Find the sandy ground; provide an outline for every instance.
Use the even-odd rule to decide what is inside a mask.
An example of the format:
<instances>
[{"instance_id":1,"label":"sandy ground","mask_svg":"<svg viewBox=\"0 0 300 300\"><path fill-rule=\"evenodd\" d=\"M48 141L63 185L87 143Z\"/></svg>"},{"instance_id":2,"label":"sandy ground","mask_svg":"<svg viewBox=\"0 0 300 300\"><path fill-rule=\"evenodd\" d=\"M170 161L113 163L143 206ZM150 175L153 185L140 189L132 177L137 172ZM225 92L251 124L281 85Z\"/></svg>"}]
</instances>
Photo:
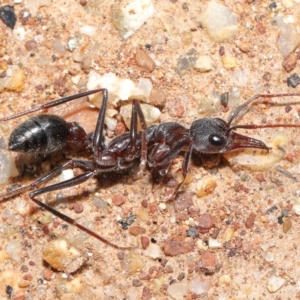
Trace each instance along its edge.
<instances>
[{"instance_id":1,"label":"sandy ground","mask_svg":"<svg viewBox=\"0 0 300 300\"><path fill-rule=\"evenodd\" d=\"M77 187L47 194L42 201L60 200L54 207L83 224L118 246L138 246L133 251L117 250L83 234L73 226L68 225L35 206L26 193L1 202L0 235L0 299L223 299L295 299L300 297L299 250L300 229L299 212L299 128L270 128L261 130L244 130L244 134L261 139L269 146L274 148L279 145L281 158L268 169L265 155L251 165L260 171L253 172L234 160L209 170L199 166L196 161L191 164L187 183L174 203L166 203L165 199L176 183L180 182L182 155L175 159L168 179L154 184L148 169L142 179L136 180L133 174L114 174L84 183ZM206 116L227 119L232 108L256 93L292 93L300 89L287 86L287 78L300 70L297 49L287 61L280 52L277 41L280 31L273 18L280 14L299 30L299 4L295 1L276 2L277 8L271 10L269 1L225 1L225 5L238 17L239 26L234 36L224 41L213 41L199 19L208 1L153 1L156 13L134 34L124 41L112 23L111 7L113 0L73 1L40 1L41 6L36 10L34 4L25 0L17 4L10 1L1 4L14 4L17 21L14 31L0 21L0 58L2 79L10 65L16 66L25 73L19 80L21 85L1 92L1 118L46 102L86 90L89 73L93 70L100 74L111 72L122 78L128 78L135 82L142 78L149 78L157 95L149 102L161 110L160 122L174 121L188 127L194 120ZM242 124L299 122L299 104L286 105L292 98L275 98L275 102L283 105L257 104L238 122ZM76 256L62 255L71 259L63 267L54 269L44 260L42 255L57 238L78 249ZM42 173L55 166L60 155L27 163L29 169L22 175L0 186L3 193L13 184L26 184ZM194 48L199 55L210 55L213 67L205 73L192 67L180 76L176 70L180 56L187 53ZM86 98L77 102L79 112L69 114L66 119L79 121L88 132L92 131L98 110L85 108ZM224 92L239 96L229 98L228 108L220 105L208 112L200 113L204 99L215 99ZM17 125L29 117L25 116L1 124L1 137L7 146L9 134ZM136 53L141 49L155 61L155 69L142 67ZM123 230L117 220L126 220L131 214L137 217L127 230ZM74 52L68 51L68 42L75 37L77 42ZM85 35L81 29L88 24L97 30ZM207 195L200 188L206 186L201 179L209 179ZM79 195L67 202L60 199L64 196ZM64 108L57 108L54 113L66 115ZM57 258L60 252L55 250L53 255ZM120 105L113 107L119 112ZM240 152L234 159L242 157Z\"/></svg>"}]
</instances>

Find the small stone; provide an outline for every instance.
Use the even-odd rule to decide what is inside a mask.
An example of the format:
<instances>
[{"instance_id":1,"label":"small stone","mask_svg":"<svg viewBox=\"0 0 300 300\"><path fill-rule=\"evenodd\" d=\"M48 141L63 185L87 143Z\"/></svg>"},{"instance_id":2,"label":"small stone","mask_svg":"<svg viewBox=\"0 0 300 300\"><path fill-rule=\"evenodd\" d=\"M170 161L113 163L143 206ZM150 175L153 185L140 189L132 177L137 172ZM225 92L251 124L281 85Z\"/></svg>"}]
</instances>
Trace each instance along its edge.
<instances>
[{"instance_id":1,"label":"small stone","mask_svg":"<svg viewBox=\"0 0 300 300\"><path fill-rule=\"evenodd\" d=\"M141 67L144 71L151 73L155 68L156 66L154 61L153 60L145 50L140 49L138 50L137 51L135 57L137 65Z\"/></svg>"},{"instance_id":2,"label":"small stone","mask_svg":"<svg viewBox=\"0 0 300 300\"><path fill-rule=\"evenodd\" d=\"M208 291L212 286L212 282L208 279L197 277L195 277L191 279L189 283L189 291L197 295L200 295L208 292Z\"/></svg>"},{"instance_id":3,"label":"small stone","mask_svg":"<svg viewBox=\"0 0 300 300\"><path fill-rule=\"evenodd\" d=\"M287 78L287 85L294 88L300 84L300 78L298 74L296 73L294 73L294 74Z\"/></svg>"},{"instance_id":4,"label":"small stone","mask_svg":"<svg viewBox=\"0 0 300 300\"><path fill-rule=\"evenodd\" d=\"M134 287L137 287L142 286L143 282L142 284L141 280L137 279L133 279L132 283Z\"/></svg>"},{"instance_id":5,"label":"small stone","mask_svg":"<svg viewBox=\"0 0 300 300\"><path fill-rule=\"evenodd\" d=\"M133 252L130 252L126 254L124 259L121 261L120 262L123 270L129 273L129 274L133 274L140 271L141 269L142 271L145 266L144 259L139 255Z\"/></svg>"},{"instance_id":6,"label":"small stone","mask_svg":"<svg viewBox=\"0 0 300 300\"><path fill-rule=\"evenodd\" d=\"M274 275L275 276L270 277L268 281L267 288L270 293L273 293L277 291L284 285L285 281L286 280L282 278Z\"/></svg>"},{"instance_id":7,"label":"small stone","mask_svg":"<svg viewBox=\"0 0 300 300\"><path fill-rule=\"evenodd\" d=\"M14 7L10 5L5 5L0 8L0 17L5 24L10 28L13 29L16 23L17 18L16 17Z\"/></svg>"},{"instance_id":8,"label":"small stone","mask_svg":"<svg viewBox=\"0 0 300 300\"><path fill-rule=\"evenodd\" d=\"M161 108L165 107L167 95L168 94L164 91L163 91L156 89L152 89L151 93L150 94L150 98L149 100L150 104L155 105L153 106L163 107Z\"/></svg>"},{"instance_id":9,"label":"small stone","mask_svg":"<svg viewBox=\"0 0 300 300\"><path fill-rule=\"evenodd\" d=\"M199 19L202 24L207 30L209 35L214 41L218 42L222 42L226 40L230 39L234 37L238 30L238 17L230 11L228 7L222 4L215 1L209 1L207 6L203 13Z\"/></svg>"},{"instance_id":10,"label":"small stone","mask_svg":"<svg viewBox=\"0 0 300 300\"><path fill-rule=\"evenodd\" d=\"M4 90L13 91L23 91L26 79L25 71L18 66L16 65L9 65L7 70L6 71L6 77L0 78L0 93Z\"/></svg>"},{"instance_id":11,"label":"small stone","mask_svg":"<svg viewBox=\"0 0 300 300\"><path fill-rule=\"evenodd\" d=\"M225 243L229 241L233 238L234 232L234 228L230 226L230 227L227 228L224 234L223 238L223 242L225 242Z\"/></svg>"},{"instance_id":12,"label":"small stone","mask_svg":"<svg viewBox=\"0 0 300 300\"><path fill-rule=\"evenodd\" d=\"M216 188L217 184L214 178L209 176L206 176L200 180L197 189L196 193L199 198L211 194L214 190Z\"/></svg>"},{"instance_id":13,"label":"small stone","mask_svg":"<svg viewBox=\"0 0 300 300\"><path fill-rule=\"evenodd\" d=\"M78 214L83 212L84 210L84 205L81 203L75 203L73 208L74 208L75 213L76 213Z\"/></svg>"},{"instance_id":14,"label":"small stone","mask_svg":"<svg viewBox=\"0 0 300 300\"><path fill-rule=\"evenodd\" d=\"M163 255L161 249L159 245L154 243L151 243L144 252L144 255L153 259L157 259L162 257Z\"/></svg>"},{"instance_id":15,"label":"small stone","mask_svg":"<svg viewBox=\"0 0 300 300\"><path fill-rule=\"evenodd\" d=\"M253 47L251 43L245 42L241 42L238 46L241 51L241 52L246 53L250 52L251 51Z\"/></svg>"},{"instance_id":16,"label":"small stone","mask_svg":"<svg viewBox=\"0 0 300 300\"><path fill-rule=\"evenodd\" d=\"M163 248L165 255L169 256L173 256L181 254L185 254L193 251L194 250L194 246L191 242L187 242L182 240L177 237L172 237L171 235L164 243Z\"/></svg>"},{"instance_id":17,"label":"small stone","mask_svg":"<svg viewBox=\"0 0 300 300\"><path fill-rule=\"evenodd\" d=\"M194 220L198 223L197 228L198 232L201 234L205 234L205 233L209 232L210 229L214 227L216 222L216 218L214 216L207 214L203 214L198 218Z\"/></svg>"},{"instance_id":18,"label":"small stone","mask_svg":"<svg viewBox=\"0 0 300 300\"><path fill-rule=\"evenodd\" d=\"M24 280L28 281L32 281L33 280L33 276L30 274L25 274L23 277Z\"/></svg>"},{"instance_id":19,"label":"small stone","mask_svg":"<svg viewBox=\"0 0 300 300\"><path fill-rule=\"evenodd\" d=\"M154 8L153 4L151 0L123 0L116 2L112 7L112 20L114 25L117 29L122 37L126 39L136 32L154 13Z\"/></svg>"},{"instance_id":20,"label":"small stone","mask_svg":"<svg viewBox=\"0 0 300 300\"><path fill-rule=\"evenodd\" d=\"M208 243L208 247L212 249L217 248L222 248L222 242L221 244L218 240L210 238L209 237Z\"/></svg>"},{"instance_id":21,"label":"small stone","mask_svg":"<svg viewBox=\"0 0 300 300\"><path fill-rule=\"evenodd\" d=\"M207 72L211 71L214 67L213 61L209 55L202 55L201 57L200 55L196 61L194 68L199 71L202 72Z\"/></svg>"},{"instance_id":22,"label":"small stone","mask_svg":"<svg viewBox=\"0 0 300 300\"><path fill-rule=\"evenodd\" d=\"M222 64L225 69L232 69L236 67L237 67L238 64L237 63L236 59L232 56L225 55L221 57Z\"/></svg>"},{"instance_id":23,"label":"small stone","mask_svg":"<svg viewBox=\"0 0 300 300\"><path fill-rule=\"evenodd\" d=\"M26 42L25 45L25 49L28 51L33 51L37 49L37 42L34 40L30 40Z\"/></svg>"},{"instance_id":24,"label":"small stone","mask_svg":"<svg viewBox=\"0 0 300 300\"><path fill-rule=\"evenodd\" d=\"M142 247L144 250L149 246L150 242L149 238L146 236L141 236L141 241Z\"/></svg>"},{"instance_id":25,"label":"small stone","mask_svg":"<svg viewBox=\"0 0 300 300\"><path fill-rule=\"evenodd\" d=\"M216 270L216 256L215 254L211 252L206 251L201 254L200 264L199 266L200 270L206 274L211 274L215 272Z\"/></svg>"},{"instance_id":26,"label":"small stone","mask_svg":"<svg viewBox=\"0 0 300 300\"><path fill-rule=\"evenodd\" d=\"M126 202L126 198L121 194L118 194L114 196L112 200L112 203L117 206L121 206L122 205Z\"/></svg>"},{"instance_id":27,"label":"small stone","mask_svg":"<svg viewBox=\"0 0 300 300\"><path fill-rule=\"evenodd\" d=\"M228 286L231 282L231 277L228 275L224 275L220 277L219 280L219 284L222 285L226 285Z\"/></svg>"},{"instance_id":28,"label":"small stone","mask_svg":"<svg viewBox=\"0 0 300 300\"><path fill-rule=\"evenodd\" d=\"M185 299L185 296L188 292L188 288L185 284L179 283L175 283L173 284L168 286L167 291L167 292L172 298L173 299L180 300Z\"/></svg>"},{"instance_id":29,"label":"small stone","mask_svg":"<svg viewBox=\"0 0 300 300\"><path fill-rule=\"evenodd\" d=\"M54 273L51 269L47 268L44 270L43 277L45 280L50 281L53 274Z\"/></svg>"},{"instance_id":30,"label":"small stone","mask_svg":"<svg viewBox=\"0 0 300 300\"><path fill-rule=\"evenodd\" d=\"M63 271L67 273L72 273L79 269L84 263L86 259L76 248L68 244L67 240L62 239L58 239L49 242L44 248L42 254L44 260L48 262L50 266L59 271Z\"/></svg>"},{"instance_id":31,"label":"small stone","mask_svg":"<svg viewBox=\"0 0 300 300\"><path fill-rule=\"evenodd\" d=\"M290 218L285 218L284 222L283 223L283 232L286 233L292 228L292 222Z\"/></svg>"},{"instance_id":32,"label":"small stone","mask_svg":"<svg viewBox=\"0 0 300 300\"><path fill-rule=\"evenodd\" d=\"M250 228L254 225L255 217L256 219L256 214L252 213L250 213L250 214L247 218L245 222L245 226L248 228Z\"/></svg>"},{"instance_id":33,"label":"small stone","mask_svg":"<svg viewBox=\"0 0 300 300\"><path fill-rule=\"evenodd\" d=\"M129 233L134 236L138 236L139 235L144 234L146 233L146 229L141 226L135 225L137 226L131 226L129 230Z\"/></svg>"},{"instance_id":34,"label":"small stone","mask_svg":"<svg viewBox=\"0 0 300 300\"><path fill-rule=\"evenodd\" d=\"M18 284L20 288L23 288L28 287L31 283L31 281L22 279L18 282L20 283Z\"/></svg>"},{"instance_id":35,"label":"small stone","mask_svg":"<svg viewBox=\"0 0 300 300\"><path fill-rule=\"evenodd\" d=\"M296 53L292 52L294 53L291 53L284 59L283 64L283 68L284 68L286 72L288 72L292 71L295 67L297 63L297 57Z\"/></svg>"},{"instance_id":36,"label":"small stone","mask_svg":"<svg viewBox=\"0 0 300 300\"><path fill-rule=\"evenodd\" d=\"M188 70L192 69L194 67L199 56L199 53L193 48L192 48L185 54L180 56L175 70L179 75L181 77L185 74L186 74Z\"/></svg>"},{"instance_id":37,"label":"small stone","mask_svg":"<svg viewBox=\"0 0 300 300\"><path fill-rule=\"evenodd\" d=\"M181 212L186 209L187 209L192 206L194 206L194 204L192 200L192 196L190 193L186 192L179 194L177 198L175 199L174 203L174 207L176 212Z\"/></svg>"}]
</instances>

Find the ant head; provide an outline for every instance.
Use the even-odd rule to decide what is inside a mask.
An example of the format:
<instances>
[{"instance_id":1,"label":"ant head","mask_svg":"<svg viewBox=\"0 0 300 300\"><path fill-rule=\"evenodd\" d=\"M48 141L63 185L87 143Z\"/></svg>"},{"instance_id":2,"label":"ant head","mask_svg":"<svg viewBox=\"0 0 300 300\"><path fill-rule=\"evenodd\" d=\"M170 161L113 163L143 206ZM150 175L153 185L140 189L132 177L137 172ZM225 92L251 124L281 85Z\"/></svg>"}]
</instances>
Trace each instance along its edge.
<instances>
[{"instance_id":1,"label":"ant head","mask_svg":"<svg viewBox=\"0 0 300 300\"><path fill-rule=\"evenodd\" d=\"M238 149L247 148L256 148L270 150L263 142L256 139L239 134L233 131L234 128L229 128L229 125L224 120L217 118L202 118L204 119L199 119L193 122L190 129L190 136L192 140L193 148L197 152L210 154L217 153L223 153Z\"/></svg>"}]
</instances>

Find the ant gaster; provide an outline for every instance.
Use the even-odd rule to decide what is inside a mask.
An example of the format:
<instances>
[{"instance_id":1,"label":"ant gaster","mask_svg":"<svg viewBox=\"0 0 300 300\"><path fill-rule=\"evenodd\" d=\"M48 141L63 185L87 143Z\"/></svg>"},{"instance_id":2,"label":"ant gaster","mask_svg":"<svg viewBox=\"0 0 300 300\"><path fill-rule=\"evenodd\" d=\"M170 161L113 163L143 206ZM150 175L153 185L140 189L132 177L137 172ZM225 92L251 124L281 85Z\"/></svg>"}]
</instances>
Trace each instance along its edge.
<instances>
[{"instance_id":1,"label":"ant gaster","mask_svg":"<svg viewBox=\"0 0 300 300\"><path fill-rule=\"evenodd\" d=\"M106 89L96 89L56 100L0 120L7 121L34 112L47 109L73 100L99 92L104 94L94 133L86 134L83 128L75 122L71 123L56 115L44 114L38 115L20 124L11 134L9 140L9 150L19 152L48 153L64 149L65 148L88 147L92 150L93 160L72 159L37 179L28 185L6 193L0 196L0 201L31 189L29 196L35 203L59 218L80 229L115 249L130 249L134 247L120 247L110 242L77 222L73 219L61 213L37 199L37 196L50 192L75 186L86 181L90 178L101 173L117 171L130 168L136 159L140 159L140 168L139 175L141 176L147 165L157 170L160 175L165 176L173 160L180 152L186 149L182 166L183 179L172 195L176 195L187 175L192 152L194 152L204 159L209 155L218 156L224 153L243 148L256 148L270 151L266 144L259 140L239 134L233 130L240 128L249 129L284 127L300 127L300 125L288 124L242 125L231 126L231 124L250 103L259 98L265 98L295 96L300 96L296 93L286 94L257 94L233 110L227 122L219 118L204 118L195 120L189 129L175 122L169 122L147 127L143 113L138 100L133 100L132 107L132 115L130 131L116 137L106 146L104 132L104 121L108 98L108 93ZM40 188L36 188L68 168L81 168L83 173L68 180ZM141 131L137 130L138 116L142 127Z\"/></svg>"}]
</instances>

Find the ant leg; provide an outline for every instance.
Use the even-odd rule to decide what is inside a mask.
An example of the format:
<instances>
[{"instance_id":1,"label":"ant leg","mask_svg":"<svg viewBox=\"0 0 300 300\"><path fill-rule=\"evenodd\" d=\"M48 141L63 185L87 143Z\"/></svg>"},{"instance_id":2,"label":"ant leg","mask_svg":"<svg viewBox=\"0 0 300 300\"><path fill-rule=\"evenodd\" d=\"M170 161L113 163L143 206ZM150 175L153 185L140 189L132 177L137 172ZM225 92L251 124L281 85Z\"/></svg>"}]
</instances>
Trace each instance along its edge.
<instances>
[{"instance_id":1,"label":"ant leg","mask_svg":"<svg viewBox=\"0 0 300 300\"><path fill-rule=\"evenodd\" d=\"M94 170L95 168L95 164L89 161L77 160L70 160L64 164L54 169L48 173L44 175L27 185L11 191L4 194L0 195L0 201L10 198L26 191L37 187L43 183L53 178L59 174L60 174L62 170L69 168L81 168L87 170Z\"/></svg>"},{"instance_id":2,"label":"ant leg","mask_svg":"<svg viewBox=\"0 0 300 300\"><path fill-rule=\"evenodd\" d=\"M136 247L122 247L114 244L110 242L106 239L84 226L76 222L75 220L47 205L36 198L37 195L41 195L51 191L55 191L61 189L69 188L70 187L75 186L86 181L90 178L95 175L95 171L88 171L69 180L55 184L45 187L39 189L31 192L29 195L30 199L38 205L51 213L62 220L76 227L86 233L94 237L104 243L116 249L121 250L130 250Z\"/></svg>"},{"instance_id":3,"label":"ant leg","mask_svg":"<svg viewBox=\"0 0 300 300\"><path fill-rule=\"evenodd\" d=\"M136 106L140 121L141 127L142 127L141 138L141 154L139 170L138 175L140 177L142 176L146 168L147 162L147 145L146 134L147 126L145 118L141 108L140 103L139 101L135 100L134 103L135 107Z\"/></svg>"},{"instance_id":4,"label":"ant leg","mask_svg":"<svg viewBox=\"0 0 300 300\"><path fill-rule=\"evenodd\" d=\"M11 120L40 110L46 110L48 109L59 105L65 103L93 94L100 92L106 93L107 95L107 90L105 89L97 89L89 91L88 91L69 96L65 97L43 104L31 109L12 115L12 116L0 119L0 122Z\"/></svg>"}]
</instances>

